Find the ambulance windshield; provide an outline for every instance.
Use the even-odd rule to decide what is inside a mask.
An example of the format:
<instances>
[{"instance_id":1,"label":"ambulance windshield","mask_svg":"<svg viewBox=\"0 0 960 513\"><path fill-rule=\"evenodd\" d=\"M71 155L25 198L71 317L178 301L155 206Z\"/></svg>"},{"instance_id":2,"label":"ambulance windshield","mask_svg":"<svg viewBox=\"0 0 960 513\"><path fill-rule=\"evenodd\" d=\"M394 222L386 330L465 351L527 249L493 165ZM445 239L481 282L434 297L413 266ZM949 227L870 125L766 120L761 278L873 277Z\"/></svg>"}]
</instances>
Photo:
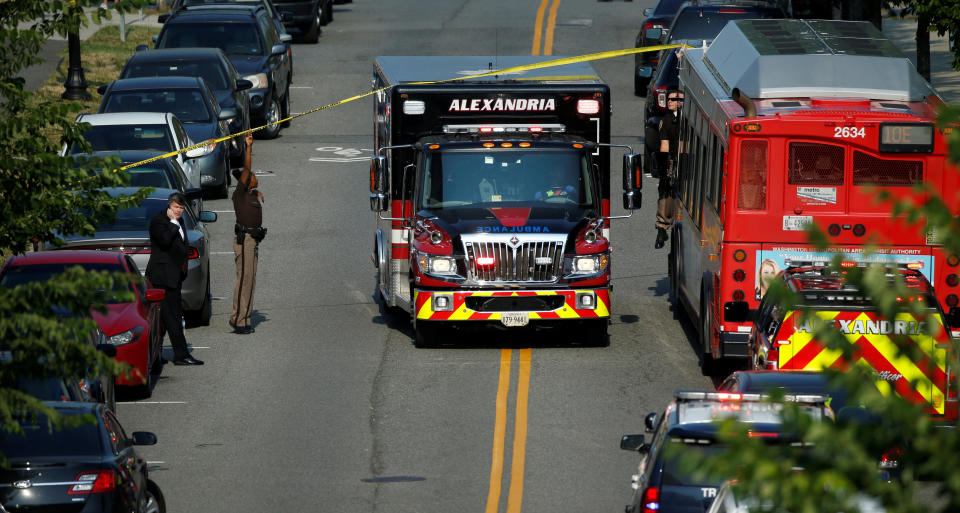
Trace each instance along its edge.
<instances>
[{"instance_id":1,"label":"ambulance windshield","mask_svg":"<svg viewBox=\"0 0 960 513\"><path fill-rule=\"evenodd\" d=\"M551 204L583 208L596 208L595 186L584 153L563 149L491 149L454 150L428 153L425 161L419 207L426 209L440 209L479 205L486 206L533 206Z\"/></svg>"}]
</instances>

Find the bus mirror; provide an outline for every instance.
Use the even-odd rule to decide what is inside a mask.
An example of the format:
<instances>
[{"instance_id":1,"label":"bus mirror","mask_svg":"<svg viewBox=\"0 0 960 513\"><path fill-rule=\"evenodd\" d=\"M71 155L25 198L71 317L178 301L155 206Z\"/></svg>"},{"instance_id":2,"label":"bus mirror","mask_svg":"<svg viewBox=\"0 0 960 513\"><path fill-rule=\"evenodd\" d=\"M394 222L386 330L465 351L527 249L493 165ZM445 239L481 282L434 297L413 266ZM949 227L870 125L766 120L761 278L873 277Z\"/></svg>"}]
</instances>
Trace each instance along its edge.
<instances>
[{"instance_id":1,"label":"bus mirror","mask_svg":"<svg viewBox=\"0 0 960 513\"><path fill-rule=\"evenodd\" d=\"M724 303L724 322L738 322L740 323L752 320L752 313L747 302L743 301L732 301Z\"/></svg>"},{"instance_id":2,"label":"bus mirror","mask_svg":"<svg viewBox=\"0 0 960 513\"><path fill-rule=\"evenodd\" d=\"M642 189L642 168L641 155L634 153L628 153L623 155L623 190L628 191L636 189Z\"/></svg>"},{"instance_id":3,"label":"bus mirror","mask_svg":"<svg viewBox=\"0 0 960 513\"><path fill-rule=\"evenodd\" d=\"M634 210L640 208L642 197L642 192L637 189L632 190L628 190L623 192L623 208L626 210Z\"/></svg>"},{"instance_id":4,"label":"bus mirror","mask_svg":"<svg viewBox=\"0 0 960 513\"><path fill-rule=\"evenodd\" d=\"M371 157L370 170L370 190L372 193L387 194L388 182L386 171L386 157L382 156Z\"/></svg>"},{"instance_id":5,"label":"bus mirror","mask_svg":"<svg viewBox=\"0 0 960 513\"><path fill-rule=\"evenodd\" d=\"M370 196L370 209L375 212L384 212L388 210L389 203L388 196L382 193L371 193Z\"/></svg>"}]
</instances>

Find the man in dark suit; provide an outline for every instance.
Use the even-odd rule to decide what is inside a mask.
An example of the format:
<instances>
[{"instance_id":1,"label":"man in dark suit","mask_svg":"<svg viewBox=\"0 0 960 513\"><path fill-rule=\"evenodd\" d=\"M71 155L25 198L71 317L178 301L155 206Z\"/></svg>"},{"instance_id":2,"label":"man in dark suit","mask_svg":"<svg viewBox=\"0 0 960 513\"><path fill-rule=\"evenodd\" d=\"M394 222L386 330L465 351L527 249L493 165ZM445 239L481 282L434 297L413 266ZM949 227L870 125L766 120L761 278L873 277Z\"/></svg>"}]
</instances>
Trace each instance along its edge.
<instances>
[{"instance_id":1,"label":"man in dark suit","mask_svg":"<svg viewBox=\"0 0 960 513\"><path fill-rule=\"evenodd\" d=\"M167 208L153 216L150 222L149 230L151 243L151 251L146 271L146 276L154 287L162 287L166 293L162 306L162 319L174 350L174 365L203 365L203 361L193 358L189 353L183 331L182 320L181 286L186 274L189 248L186 229L182 217L187 201L181 193L173 193L168 197Z\"/></svg>"}]
</instances>

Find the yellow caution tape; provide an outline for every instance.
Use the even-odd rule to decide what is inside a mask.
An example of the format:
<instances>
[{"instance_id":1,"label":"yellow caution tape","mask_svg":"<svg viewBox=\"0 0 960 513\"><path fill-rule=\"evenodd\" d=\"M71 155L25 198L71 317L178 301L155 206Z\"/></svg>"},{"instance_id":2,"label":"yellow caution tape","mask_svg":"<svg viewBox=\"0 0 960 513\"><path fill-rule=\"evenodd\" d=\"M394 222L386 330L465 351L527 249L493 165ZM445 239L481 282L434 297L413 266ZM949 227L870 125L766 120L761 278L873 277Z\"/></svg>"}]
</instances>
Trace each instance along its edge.
<instances>
[{"instance_id":1,"label":"yellow caution tape","mask_svg":"<svg viewBox=\"0 0 960 513\"><path fill-rule=\"evenodd\" d=\"M560 66L577 63L594 61L635 54L690 46L682 44L671 44L609 51L555 59L529 64L485 72L478 74L435 81L412 82L406 84L419 85L438 84L513 73ZM220 143L241 136L259 131L273 125L285 123L296 118L305 116L373 95L389 89L394 86L387 86L305 111L271 123L219 138L211 139L184 148L159 155L117 168L114 172L124 170L167 158L199 148ZM552 80L578 80L596 78L592 76L578 76L574 77L548 77ZM533 77L528 79L544 79L544 77Z\"/></svg>"}]
</instances>

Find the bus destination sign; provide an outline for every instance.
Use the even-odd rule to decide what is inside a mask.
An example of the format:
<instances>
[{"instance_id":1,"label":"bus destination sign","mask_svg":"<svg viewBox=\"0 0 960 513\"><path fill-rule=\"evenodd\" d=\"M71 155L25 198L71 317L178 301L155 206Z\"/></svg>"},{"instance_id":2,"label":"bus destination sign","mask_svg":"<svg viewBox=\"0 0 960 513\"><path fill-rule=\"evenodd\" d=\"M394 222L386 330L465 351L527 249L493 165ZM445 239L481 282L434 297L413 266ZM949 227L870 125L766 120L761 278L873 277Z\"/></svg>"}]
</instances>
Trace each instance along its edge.
<instances>
[{"instance_id":1,"label":"bus destination sign","mask_svg":"<svg viewBox=\"0 0 960 513\"><path fill-rule=\"evenodd\" d=\"M935 130L933 123L881 123L880 132L879 151L886 153L929 153L933 152Z\"/></svg>"}]
</instances>

